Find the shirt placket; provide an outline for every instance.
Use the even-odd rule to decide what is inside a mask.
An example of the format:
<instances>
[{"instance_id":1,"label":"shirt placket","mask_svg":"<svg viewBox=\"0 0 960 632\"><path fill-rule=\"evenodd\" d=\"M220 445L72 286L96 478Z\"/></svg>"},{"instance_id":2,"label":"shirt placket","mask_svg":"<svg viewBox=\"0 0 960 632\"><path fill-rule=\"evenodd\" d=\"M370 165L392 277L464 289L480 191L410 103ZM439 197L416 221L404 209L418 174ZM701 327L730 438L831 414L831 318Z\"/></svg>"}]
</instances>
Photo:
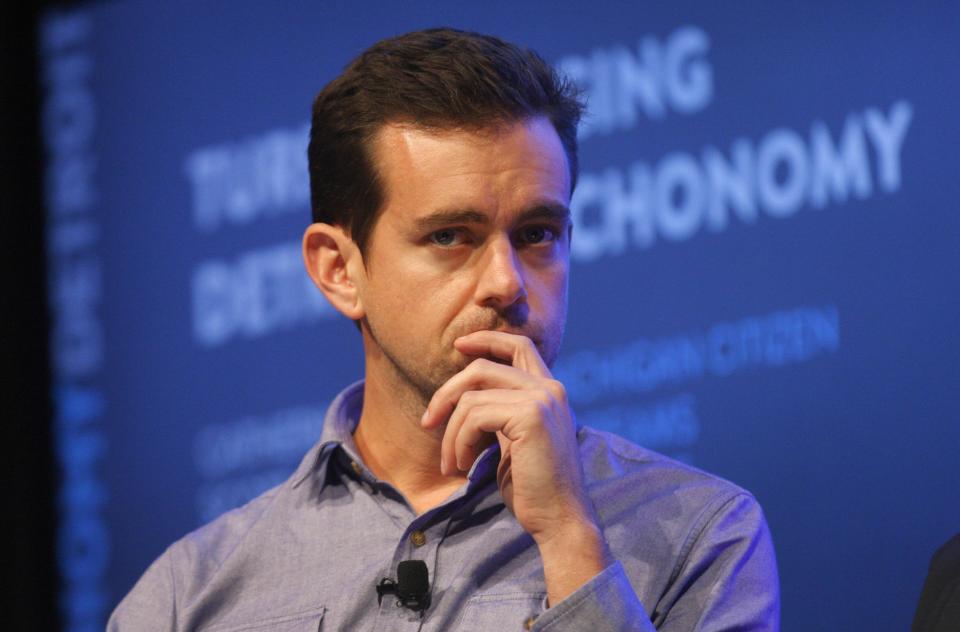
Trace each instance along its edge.
<instances>
[{"instance_id":1,"label":"shirt placket","mask_svg":"<svg viewBox=\"0 0 960 632\"><path fill-rule=\"evenodd\" d=\"M373 475L355 456L345 450L340 453L343 465L350 470L359 484L376 502L398 528L400 535L393 552L389 568L384 569L383 577L397 580L400 561L419 560L424 562L428 571L429 588L432 593L435 586L439 548L450 526L451 520L464 518L464 510L469 515L472 502L465 502L467 497L474 495L490 481L497 464L490 450L482 456L470 471L468 485L455 494L443 505L434 508L418 516L397 490L387 483L377 480ZM397 595L385 594L379 605L373 628L374 632L400 630L421 630L429 610L423 612L415 611L398 604Z\"/></svg>"},{"instance_id":2,"label":"shirt placket","mask_svg":"<svg viewBox=\"0 0 960 632\"><path fill-rule=\"evenodd\" d=\"M411 560L419 560L424 562L427 568L429 585L432 590L435 575L439 548L447 521L430 522L430 516L426 514L414 519L403 532L395 548L390 564L389 577L397 578L397 570L400 562ZM399 605L396 596L386 595L380 605L375 630L419 630L423 621L423 613Z\"/></svg>"},{"instance_id":3,"label":"shirt placket","mask_svg":"<svg viewBox=\"0 0 960 632\"><path fill-rule=\"evenodd\" d=\"M448 512L439 513L436 508L418 517L410 506L402 500L402 495L390 485L378 480L356 460L345 457L347 465L363 488L400 529L400 536L395 546L389 568L384 569L384 577L397 580L400 561L419 560L426 564L431 590L433 585L439 548L449 521ZM423 622L423 613L399 605L397 595L385 594L379 605L373 631L409 630L419 630Z\"/></svg>"}]
</instances>

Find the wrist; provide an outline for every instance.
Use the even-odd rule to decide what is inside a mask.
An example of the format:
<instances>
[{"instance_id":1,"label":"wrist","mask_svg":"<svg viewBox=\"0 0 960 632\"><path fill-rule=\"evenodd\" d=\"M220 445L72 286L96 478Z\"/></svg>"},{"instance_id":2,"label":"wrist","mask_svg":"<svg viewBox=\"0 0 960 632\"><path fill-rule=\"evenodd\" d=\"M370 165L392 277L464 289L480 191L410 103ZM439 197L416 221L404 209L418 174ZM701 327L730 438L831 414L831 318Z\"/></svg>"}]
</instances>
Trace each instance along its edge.
<instances>
[{"instance_id":1,"label":"wrist","mask_svg":"<svg viewBox=\"0 0 960 632\"><path fill-rule=\"evenodd\" d=\"M610 565L614 561L599 525L595 521L585 520L569 524L534 539L538 546L543 563L548 595L548 603L555 605L574 592Z\"/></svg>"},{"instance_id":2,"label":"wrist","mask_svg":"<svg viewBox=\"0 0 960 632\"><path fill-rule=\"evenodd\" d=\"M595 520L588 517L581 517L561 522L557 521L553 528L533 535L534 540L542 554L556 551L563 552L571 549L596 548L603 539L602 531Z\"/></svg>"}]
</instances>

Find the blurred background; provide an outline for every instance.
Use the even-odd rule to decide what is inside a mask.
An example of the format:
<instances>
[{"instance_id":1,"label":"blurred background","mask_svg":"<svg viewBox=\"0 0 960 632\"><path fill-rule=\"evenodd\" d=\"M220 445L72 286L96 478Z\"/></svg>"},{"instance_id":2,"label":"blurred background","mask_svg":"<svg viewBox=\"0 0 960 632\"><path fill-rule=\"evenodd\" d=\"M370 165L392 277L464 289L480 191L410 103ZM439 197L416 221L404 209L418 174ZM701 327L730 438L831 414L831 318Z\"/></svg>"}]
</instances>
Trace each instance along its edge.
<instances>
[{"instance_id":1,"label":"blurred background","mask_svg":"<svg viewBox=\"0 0 960 632\"><path fill-rule=\"evenodd\" d=\"M569 325L556 376L567 384L579 422L602 428L733 481L756 494L771 525L780 566L784 630L903 630L909 627L932 552L960 528L960 291L960 183L954 155L960 146L957 3L830 3L592 2L381 3L360 1L319 3L183 2L47 3L28 18L4 19L3 274L9 297L2 314L12 520L16 530L9 576L15 629L97 630L149 563L175 539L286 478L318 435L325 406L342 387L362 376L359 337L311 286L299 259L300 235L310 220L305 155L311 98L373 41L410 30L445 25L486 32L532 47L582 87L590 108L581 133L581 176L572 204L575 222Z\"/></svg>"}]
</instances>

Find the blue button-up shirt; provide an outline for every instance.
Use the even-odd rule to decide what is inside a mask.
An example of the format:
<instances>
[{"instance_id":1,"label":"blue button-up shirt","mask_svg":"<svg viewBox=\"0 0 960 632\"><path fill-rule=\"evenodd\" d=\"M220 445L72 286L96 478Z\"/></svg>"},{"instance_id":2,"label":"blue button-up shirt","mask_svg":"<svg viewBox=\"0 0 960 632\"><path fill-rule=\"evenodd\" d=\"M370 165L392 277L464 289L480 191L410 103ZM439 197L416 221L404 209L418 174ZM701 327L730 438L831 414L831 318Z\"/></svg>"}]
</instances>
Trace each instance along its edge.
<instances>
[{"instance_id":1,"label":"blue button-up shirt","mask_svg":"<svg viewBox=\"0 0 960 632\"><path fill-rule=\"evenodd\" d=\"M577 433L589 494L597 510L611 552L616 561L562 601L548 606L542 563L536 545L505 506L494 481L500 450L494 443L476 460L464 485L440 505L418 516L399 491L374 476L361 460L351 437L362 407L362 382L343 391L330 406L320 440L306 455L296 472L284 483L173 544L148 570L113 613L107 630L309 631L488 631L536 630L604 632L608 631L777 630L779 619L778 581L772 542L759 506L750 494L727 482L634 445L614 435L583 427ZM397 578L397 565L404 560L424 560L429 572L431 604L423 614L401 607L390 595L379 604L375 587L384 577Z\"/></svg>"}]
</instances>

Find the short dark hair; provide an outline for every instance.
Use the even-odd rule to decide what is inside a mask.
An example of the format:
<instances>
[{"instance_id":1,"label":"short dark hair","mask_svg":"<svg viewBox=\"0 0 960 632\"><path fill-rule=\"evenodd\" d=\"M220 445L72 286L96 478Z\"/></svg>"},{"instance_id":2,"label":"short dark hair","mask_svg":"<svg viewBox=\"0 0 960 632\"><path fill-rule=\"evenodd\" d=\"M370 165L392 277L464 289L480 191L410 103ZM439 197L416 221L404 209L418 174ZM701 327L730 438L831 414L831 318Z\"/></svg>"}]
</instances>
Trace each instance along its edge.
<instances>
[{"instance_id":1,"label":"short dark hair","mask_svg":"<svg viewBox=\"0 0 960 632\"><path fill-rule=\"evenodd\" d=\"M577 173L577 126L584 108L579 91L532 50L521 48L492 36L446 28L413 32L376 43L348 65L342 74L323 88L314 101L308 155L313 221L344 226L363 252L384 202L384 189L373 159L372 141L377 132L387 123L409 123L429 129L482 129L544 115L551 121L565 149L571 174L571 188L575 185Z\"/></svg>"}]
</instances>

